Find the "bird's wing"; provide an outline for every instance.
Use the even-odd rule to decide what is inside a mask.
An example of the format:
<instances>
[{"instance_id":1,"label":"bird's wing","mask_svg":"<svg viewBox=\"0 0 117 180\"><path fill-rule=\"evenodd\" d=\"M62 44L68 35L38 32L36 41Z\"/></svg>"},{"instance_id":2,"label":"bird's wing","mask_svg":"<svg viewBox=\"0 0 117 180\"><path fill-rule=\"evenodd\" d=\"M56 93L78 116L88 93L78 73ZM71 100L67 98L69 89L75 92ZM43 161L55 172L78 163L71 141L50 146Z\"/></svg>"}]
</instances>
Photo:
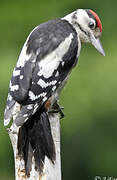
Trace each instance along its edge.
<instances>
[{"instance_id":1,"label":"bird's wing","mask_svg":"<svg viewBox=\"0 0 117 180\"><path fill-rule=\"evenodd\" d=\"M32 73L35 66L35 64L34 60L36 60L36 55L33 53L28 54L27 51L27 44L28 38L27 40L23 47L20 55L15 68L14 69L12 77L10 82L9 89L6 106L4 116L4 125L8 125L14 113L15 106L17 103L21 104L26 98L27 100L28 95L28 91L29 91L32 79Z\"/></svg>"},{"instance_id":2,"label":"bird's wing","mask_svg":"<svg viewBox=\"0 0 117 180\"><path fill-rule=\"evenodd\" d=\"M31 115L35 113L39 106L43 104L52 94L57 88L60 84L65 78L70 70L76 58L77 50L77 45L76 34L68 23L60 20L54 20L43 24L36 28L29 36L23 48L15 69L14 70L12 78L10 83L9 94L6 108L5 113L5 125L7 125L12 117L14 104L17 102L22 105L21 109L16 119L17 124L20 125L28 119ZM72 46L74 46L74 52L72 52Z\"/></svg>"}]
</instances>

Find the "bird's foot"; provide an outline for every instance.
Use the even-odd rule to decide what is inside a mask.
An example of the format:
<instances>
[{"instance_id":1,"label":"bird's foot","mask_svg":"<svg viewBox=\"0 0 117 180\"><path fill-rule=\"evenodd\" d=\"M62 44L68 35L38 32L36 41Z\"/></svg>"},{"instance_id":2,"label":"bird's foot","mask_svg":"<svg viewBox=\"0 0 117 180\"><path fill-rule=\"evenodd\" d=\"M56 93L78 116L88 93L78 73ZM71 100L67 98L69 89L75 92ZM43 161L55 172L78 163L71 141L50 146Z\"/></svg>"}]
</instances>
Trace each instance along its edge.
<instances>
[{"instance_id":1,"label":"bird's foot","mask_svg":"<svg viewBox=\"0 0 117 180\"><path fill-rule=\"evenodd\" d=\"M64 114L62 110L64 109L64 107L60 107L58 103L56 102L55 102L52 107L52 109L50 109L48 113L59 113L60 115L60 119L64 118Z\"/></svg>"}]
</instances>

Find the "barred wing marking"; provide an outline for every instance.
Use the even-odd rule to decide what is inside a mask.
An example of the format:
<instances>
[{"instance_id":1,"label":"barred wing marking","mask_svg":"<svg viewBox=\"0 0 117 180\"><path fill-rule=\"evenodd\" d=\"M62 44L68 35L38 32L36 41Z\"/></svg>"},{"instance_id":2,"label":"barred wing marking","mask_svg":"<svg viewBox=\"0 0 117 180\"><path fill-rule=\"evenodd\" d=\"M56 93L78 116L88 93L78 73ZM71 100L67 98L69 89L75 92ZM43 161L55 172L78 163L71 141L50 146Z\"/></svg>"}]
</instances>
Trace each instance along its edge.
<instances>
[{"instance_id":1,"label":"barred wing marking","mask_svg":"<svg viewBox=\"0 0 117 180\"><path fill-rule=\"evenodd\" d=\"M67 51L68 51L73 38L76 39L76 33L73 29L71 25L67 22L59 19L60 20L55 20L42 24L36 28L34 30L29 36L23 48L15 69L14 70L9 89L9 93L12 98L8 99L5 112L5 118L9 122L12 117L13 111L13 107L16 101L23 105L21 110L20 115L23 111L23 116L29 113L25 113L28 106L30 105L28 112L30 108L36 110L33 103L35 103L36 107L45 102L48 97L50 96L53 91L55 91L61 81L62 76L64 77L64 75L58 71L57 70L60 64L64 67L66 65L62 58ZM70 56L66 57L69 60L71 57L71 53ZM54 73L56 79L52 79ZM74 53L76 57L76 49L72 54ZM44 92L42 86L46 87ZM35 81L38 75L38 82ZM29 114L33 114L30 110ZM36 90L34 89L38 89L38 93ZM31 99L32 94L33 95L32 100ZM38 101L38 105L37 105L36 101ZM76 41L75 45L78 43ZM60 76L61 78L57 78ZM36 87L40 86L40 88Z\"/></svg>"}]
</instances>

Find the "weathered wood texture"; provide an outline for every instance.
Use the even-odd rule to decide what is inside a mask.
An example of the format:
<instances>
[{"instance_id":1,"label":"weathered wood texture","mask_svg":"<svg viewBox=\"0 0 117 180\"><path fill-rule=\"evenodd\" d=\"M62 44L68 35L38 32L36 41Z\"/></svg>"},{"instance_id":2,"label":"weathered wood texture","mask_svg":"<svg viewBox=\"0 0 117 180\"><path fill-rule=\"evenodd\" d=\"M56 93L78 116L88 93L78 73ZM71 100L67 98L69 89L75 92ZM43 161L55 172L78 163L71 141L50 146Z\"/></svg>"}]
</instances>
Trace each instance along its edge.
<instances>
[{"instance_id":1,"label":"weathered wood texture","mask_svg":"<svg viewBox=\"0 0 117 180\"><path fill-rule=\"evenodd\" d=\"M60 123L58 114L51 114L53 115L49 115L50 122L51 126L52 133L55 145L56 153L56 159L55 164L52 164L50 160L46 157L45 159L44 166L43 174L41 175L36 171L34 167L35 167L34 160L33 158L32 169L30 175L30 177L26 177L25 175L24 162L18 155L17 146L18 134L19 128L15 127L12 125L8 130L8 134L9 134L13 149L14 154L15 166L15 180L61 180L61 164L60 147Z\"/></svg>"}]
</instances>

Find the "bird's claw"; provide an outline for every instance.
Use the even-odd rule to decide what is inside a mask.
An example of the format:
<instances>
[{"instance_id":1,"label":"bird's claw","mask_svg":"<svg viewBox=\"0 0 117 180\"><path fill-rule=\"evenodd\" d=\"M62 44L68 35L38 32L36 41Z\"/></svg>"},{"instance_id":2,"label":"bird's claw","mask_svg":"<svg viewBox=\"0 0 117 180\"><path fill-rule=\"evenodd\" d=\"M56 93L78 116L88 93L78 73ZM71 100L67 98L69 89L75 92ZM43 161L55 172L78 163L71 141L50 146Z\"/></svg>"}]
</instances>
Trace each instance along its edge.
<instances>
[{"instance_id":1,"label":"bird's claw","mask_svg":"<svg viewBox=\"0 0 117 180\"><path fill-rule=\"evenodd\" d=\"M64 107L60 107L57 102L55 102L52 108L53 109L50 109L48 113L59 113L60 115L60 119L64 118L64 114L62 110L64 109Z\"/></svg>"}]
</instances>

